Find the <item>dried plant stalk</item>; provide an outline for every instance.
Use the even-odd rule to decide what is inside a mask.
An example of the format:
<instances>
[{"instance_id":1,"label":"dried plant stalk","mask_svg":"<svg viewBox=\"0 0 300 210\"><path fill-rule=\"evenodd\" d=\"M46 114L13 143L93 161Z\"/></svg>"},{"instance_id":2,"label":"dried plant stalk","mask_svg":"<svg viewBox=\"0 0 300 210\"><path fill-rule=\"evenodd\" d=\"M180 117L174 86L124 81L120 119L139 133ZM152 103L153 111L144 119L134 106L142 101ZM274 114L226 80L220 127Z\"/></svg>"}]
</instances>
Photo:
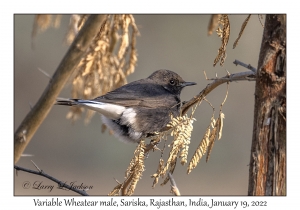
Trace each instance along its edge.
<instances>
[{"instance_id":1,"label":"dried plant stalk","mask_svg":"<svg viewBox=\"0 0 300 210\"><path fill-rule=\"evenodd\" d=\"M230 34L230 24L229 20L228 15L221 15L219 19L219 24L223 25L222 26L222 28L219 27L217 31L218 36L221 37L222 41L221 47L219 48L217 57L215 58L213 66L215 66L220 60L220 64L222 67L224 63L226 58L226 47L228 43Z\"/></svg>"},{"instance_id":2,"label":"dried plant stalk","mask_svg":"<svg viewBox=\"0 0 300 210\"><path fill-rule=\"evenodd\" d=\"M224 112L223 114L220 110L219 120L220 119L218 130L218 140L220 140L222 136L223 122L223 121L225 117Z\"/></svg>"},{"instance_id":3,"label":"dried plant stalk","mask_svg":"<svg viewBox=\"0 0 300 210\"><path fill-rule=\"evenodd\" d=\"M229 83L227 83L227 88L225 97L223 101L220 106L219 119L218 118L219 122L218 135L218 140L220 140L222 136L223 122L223 121L225 117L224 113L222 112L222 108L226 101L228 96L229 90Z\"/></svg>"},{"instance_id":4,"label":"dried plant stalk","mask_svg":"<svg viewBox=\"0 0 300 210\"><path fill-rule=\"evenodd\" d=\"M60 24L61 16L62 15L43 15L39 14L41 15L35 15L32 32L31 36L32 40L31 46L33 50L35 46L34 39L38 33L39 32L43 32L49 28L50 27L58 28Z\"/></svg>"},{"instance_id":5,"label":"dried plant stalk","mask_svg":"<svg viewBox=\"0 0 300 210\"><path fill-rule=\"evenodd\" d=\"M169 158L174 159L173 156L177 156L177 155L181 149L181 152L179 156L181 159L181 164L184 165L187 161L187 155L191 137L191 133L193 129L193 125L192 125L195 120L194 118L191 118L186 115L184 116L175 118L171 117L171 122L167 125L172 128L171 135L172 136L174 136L174 140L171 144L171 149L170 153Z\"/></svg>"},{"instance_id":6,"label":"dried plant stalk","mask_svg":"<svg viewBox=\"0 0 300 210\"><path fill-rule=\"evenodd\" d=\"M98 34L94 39L86 54L82 59L77 67L76 75L73 75L72 86L72 98L79 98L90 99L100 96L127 83L126 78L128 75L134 72L137 61L136 38L139 34L139 32L133 16L128 14L123 15L107 15L105 22L99 30ZM58 27L60 22L61 15L35 15L34 25L32 33L32 38L36 35L38 30L43 31L51 26ZM65 37L66 43L70 44L81 28L89 16L89 15L82 14L80 15L71 15L69 29ZM70 107L70 110L66 117L74 122L79 119L84 109L77 107ZM88 123L95 113L94 111L88 110L87 111L85 119L85 123Z\"/></svg>"},{"instance_id":7,"label":"dried plant stalk","mask_svg":"<svg viewBox=\"0 0 300 210\"><path fill-rule=\"evenodd\" d=\"M248 16L243 23L240 30L238 38L236 40L233 45L233 49L237 46L238 42L241 37L248 22L251 16L251 14L249 15Z\"/></svg>"},{"instance_id":8,"label":"dried plant stalk","mask_svg":"<svg viewBox=\"0 0 300 210\"><path fill-rule=\"evenodd\" d=\"M39 14L41 15L35 15L35 16L32 33L32 38L34 38L37 34L39 32L43 32L51 26L55 28L58 28L60 24L61 16L62 15L43 15Z\"/></svg>"},{"instance_id":9,"label":"dried plant stalk","mask_svg":"<svg viewBox=\"0 0 300 210\"><path fill-rule=\"evenodd\" d=\"M222 102L218 119L216 121L214 118L214 112L213 110L213 115L211 119L210 125L208 126L204 135L196 150L189 163L187 170L187 174L188 174L197 166L201 159L205 154L207 152L206 162L207 162L210 156L214 143L216 139L220 140L222 136L223 121L225 117L226 116L222 113L221 109L225 102L227 98L228 94L228 85L227 88L227 92L223 102ZM211 103L205 99L210 105L213 109L214 111L214 109Z\"/></svg>"},{"instance_id":10,"label":"dried plant stalk","mask_svg":"<svg viewBox=\"0 0 300 210\"><path fill-rule=\"evenodd\" d=\"M218 21L220 17L220 14L213 14L215 15L211 15L210 24L209 22L208 31L208 35L211 35L215 29L218 24Z\"/></svg>"},{"instance_id":11,"label":"dried plant stalk","mask_svg":"<svg viewBox=\"0 0 300 210\"><path fill-rule=\"evenodd\" d=\"M205 155L206 152L209 145L210 127L209 125L204 135L201 142L200 143L191 159L189 163L188 169L187 171L188 175L197 165L200 161L203 155Z\"/></svg>"},{"instance_id":12,"label":"dried plant stalk","mask_svg":"<svg viewBox=\"0 0 300 210\"><path fill-rule=\"evenodd\" d=\"M125 178L125 180L122 184L117 181L118 185L107 195L131 195L133 194L136 187L138 181L141 179L143 171L145 170L144 162L145 156L145 148L146 146L144 140L141 140L134 153L134 157L132 158L130 163L126 171Z\"/></svg>"},{"instance_id":13,"label":"dried plant stalk","mask_svg":"<svg viewBox=\"0 0 300 210\"><path fill-rule=\"evenodd\" d=\"M74 77L72 84L72 98L77 98L90 99L102 95L127 83L126 76L134 72L137 60L136 43L136 37L139 33L133 17L134 16L125 14L127 15L107 15L106 21L98 31L102 31L96 37L88 50L86 56L81 61L77 68L77 73ZM69 31L66 39L71 41L81 27L87 17L86 15L73 15L70 22ZM80 107L71 107L67 117L73 121L79 118L83 111ZM91 110L87 110L85 119L85 123L89 122L95 112Z\"/></svg>"},{"instance_id":14,"label":"dried plant stalk","mask_svg":"<svg viewBox=\"0 0 300 210\"><path fill-rule=\"evenodd\" d=\"M181 164L184 165L187 161L188 150L190 142L191 137L191 133L193 129L193 125L192 125L195 120L192 116L190 117L189 118L186 114L185 116L181 116L174 118L176 117L171 116L171 120L169 124L167 126L170 128L171 132L171 136L175 136L170 146L171 148L169 154L168 160L166 162L164 166L163 165L164 163L162 159L160 160L158 169L156 173L152 175L152 178L154 178L153 187L155 186L158 181L159 176L160 177L165 177L166 174L168 170L172 174L174 171L176 166L177 158L181 158ZM162 185L166 184L169 180L169 176L167 176L161 185Z\"/></svg>"},{"instance_id":15,"label":"dried plant stalk","mask_svg":"<svg viewBox=\"0 0 300 210\"><path fill-rule=\"evenodd\" d=\"M145 167L144 164L145 155L144 151L145 147L145 143L144 140L141 140L141 141L136 149L134 153L134 157L132 159L126 172L126 181L124 182L122 191L127 193L124 194L126 195L131 195L133 194L136 187L137 183L141 178ZM127 188L127 189L123 189L125 188Z\"/></svg>"},{"instance_id":16,"label":"dried plant stalk","mask_svg":"<svg viewBox=\"0 0 300 210\"><path fill-rule=\"evenodd\" d=\"M164 161L161 157L159 163L158 168L155 174L152 175L151 178L155 178L154 179L152 187L153 189L158 182L159 178L159 177L164 167Z\"/></svg>"},{"instance_id":17,"label":"dried plant stalk","mask_svg":"<svg viewBox=\"0 0 300 210\"><path fill-rule=\"evenodd\" d=\"M178 159L177 154L175 157L174 155L171 163L170 161L169 168L169 173L172 174L173 174L174 171L176 167L177 161L177 157ZM170 178L171 177L167 176L166 177L162 183L161 182L161 186L165 185L167 182L168 184L168 182ZM165 167L163 171L164 175L163 176L166 174Z\"/></svg>"},{"instance_id":18,"label":"dried plant stalk","mask_svg":"<svg viewBox=\"0 0 300 210\"><path fill-rule=\"evenodd\" d=\"M116 196L120 195L120 192L122 188L122 184L121 183L117 183L119 184L107 195L110 196Z\"/></svg>"},{"instance_id":19,"label":"dried plant stalk","mask_svg":"<svg viewBox=\"0 0 300 210\"><path fill-rule=\"evenodd\" d=\"M71 15L70 19L69 28L65 38L65 42L68 44L71 44L73 41L75 37L83 25L86 20L88 16L89 15Z\"/></svg>"},{"instance_id":20,"label":"dried plant stalk","mask_svg":"<svg viewBox=\"0 0 300 210\"><path fill-rule=\"evenodd\" d=\"M215 126L214 124L214 128L211 131L209 138L209 143L207 149L206 163L207 162L208 162L212 149L213 148L217 133L217 125L218 121L217 119Z\"/></svg>"},{"instance_id":21,"label":"dried plant stalk","mask_svg":"<svg viewBox=\"0 0 300 210\"><path fill-rule=\"evenodd\" d=\"M207 149L207 153L206 162L208 161L213 147L216 139L220 140L222 135L223 121L223 120L225 117L225 115L220 111L219 117L218 118L215 122L213 126L212 125L213 129L211 131L209 138L209 144Z\"/></svg>"}]
</instances>

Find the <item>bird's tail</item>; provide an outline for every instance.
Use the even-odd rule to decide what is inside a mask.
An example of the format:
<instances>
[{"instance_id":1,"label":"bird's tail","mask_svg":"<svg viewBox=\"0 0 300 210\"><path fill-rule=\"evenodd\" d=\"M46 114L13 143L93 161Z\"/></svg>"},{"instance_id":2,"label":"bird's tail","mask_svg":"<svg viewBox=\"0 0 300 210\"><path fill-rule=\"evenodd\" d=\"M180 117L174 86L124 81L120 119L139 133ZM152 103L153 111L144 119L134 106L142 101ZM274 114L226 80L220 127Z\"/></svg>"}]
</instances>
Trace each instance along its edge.
<instances>
[{"instance_id":1,"label":"bird's tail","mask_svg":"<svg viewBox=\"0 0 300 210\"><path fill-rule=\"evenodd\" d=\"M66 99L64 100L60 100L56 101L55 105L59 105L72 106L79 104L78 103L76 99Z\"/></svg>"}]
</instances>

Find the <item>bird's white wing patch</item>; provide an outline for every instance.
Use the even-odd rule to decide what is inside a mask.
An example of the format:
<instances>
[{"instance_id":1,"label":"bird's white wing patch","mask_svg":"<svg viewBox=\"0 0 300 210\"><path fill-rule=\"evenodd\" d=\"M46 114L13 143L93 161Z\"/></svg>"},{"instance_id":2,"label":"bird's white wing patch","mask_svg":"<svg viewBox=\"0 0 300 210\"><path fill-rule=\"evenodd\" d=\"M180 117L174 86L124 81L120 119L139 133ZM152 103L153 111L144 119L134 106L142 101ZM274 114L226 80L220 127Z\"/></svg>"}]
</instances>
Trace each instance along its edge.
<instances>
[{"instance_id":1,"label":"bird's white wing patch","mask_svg":"<svg viewBox=\"0 0 300 210\"><path fill-rule=\"evenodd\" d=\"M132 108L127 108L123 113L123 114L121 118L121 124L128 125L134 125L136 121L136 113L134 109Z\"/></svg>"},{"instance_id":2,"label":"bird's white wing patch","mask_svg":"<svg viewBox=\"0 0 300 210\"><path fill-rule=\"evenodd\" d=\"M120 140L127 143L135 143L139 142L142 136L142 132L140 132L136 131L129 127L128 128L128 133L124 133L124 130L121 129L120 125L113 121L114 120L109 119L103 115L101 116L102 120L105 125L111 130L112 130L114 135Z\"/></svg>"},{"instance_id":3,"label":"bird's white wing patch","mask_svg":"<svg viewBox=\"0 0 300 210\"><path fill-rule=\"evenodd\" d=\"M100 102L87 100L79 100L77 101L78 105L83 106L89 109L93 110L102 114L107 117L107 118L116 120L120 118L123 113L126 109L124 106Z\"/></svg>"}]
</instances>

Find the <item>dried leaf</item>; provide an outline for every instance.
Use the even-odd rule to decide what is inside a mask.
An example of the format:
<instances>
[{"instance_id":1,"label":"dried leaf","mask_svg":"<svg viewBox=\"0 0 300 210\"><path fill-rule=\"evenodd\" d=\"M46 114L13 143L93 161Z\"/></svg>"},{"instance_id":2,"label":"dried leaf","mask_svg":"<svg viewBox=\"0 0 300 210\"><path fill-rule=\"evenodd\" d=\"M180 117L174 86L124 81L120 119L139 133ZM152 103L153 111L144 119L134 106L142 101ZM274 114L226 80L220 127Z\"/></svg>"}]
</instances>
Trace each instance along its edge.
<instances>
[{"instance_id":1,"label":"dried leaf","mask_svg":"<svg viewBox=\"0 0 300 210\"><path fill-rule=\"evenodd\" d=\"M200 143L191 159L189 163L188 169L187 171L188 175L197 165L200 161L201 159L205 154L209 145L210 139L209 141L210 131L210 127L209 125Z\"/></svg>"},{"instance_id":2,"label":"dried leaf","mask_svg":"<svg viewBox=\"0 0 300 210\"><path fill-rule=\"evenodd\" d=\"M65 42L70 45L73 41L75 37L83 25L86 20L88 16L89 15L71 15L70 19L69 28L67 33L65 37Z\"/></svg>"},{"instance_id":3,"label":"dried leaf","mask_svg":"<svg viewBox=\"0 0 300 210\"><path fill-rule=\"evenodd\" d=\"M117 88L127 83L126 76L134 72L137 60L136 45L136 36L140 34L135 23L132 15L125 14L127 15L108 15L103 25L99 28L99 32L92 42L87 51L86 56L82 58L78 67L72 83L72 98L78 98L89 99L97 97ZM70 22L69 31L66 37L67 42L71 42L85 22L88 16L86 15L73 15ZM95 112L90 110L86 112L85 123L89 123ZM72 119L78 119L79 113L78 111L76 117Z\"/></svg>"},{"instance_id":4,"label":"dried leaf","mask_svg":"<svg viewBox=\"0 0 300 210\"><path fill-rule=\"evenodd\" d=\"M214 145L214 143L216 139L219 125L219 120L217 120L214 126L214 127L211 132L209 138L209 143L208 147L207 152L206 162L208 162L212 149Z\"/></svg>"},{"instance_id":5,"label":"dried leaf","mask_svg":"<svg viewBox=\"0 0 300 210\"><path fill-rule=\"evenodd\" d=\"M230 34L230 25L228 15L221 15L219 19L219 24L223 25L222 26L222 30L220 27L218 30L218 34L222 39L222 43L220 48L219 48L217 57L215 58L213 66L215 66L220 60L220 64L222 67L224 63L226 58L226 47L228 43Z\"/></svg>"},{"instance_id":6,"label":"dried leaf","mask_svg":"<svg viewBox=\"0 0 300 210\"><path fill-rule=\"evenodd\" d=\"M152 187L153 189L158 182L159 178L159 177L163 169L164 164L164 160L161 158L159 162L158 168L155 174L154 174L150 177L155 179L154 180L153 183Z\"/></svg>"},{"instance_id":7,"label":"dried leaf","mask_svg":"<svg viewBox=\"0 0 300 210\"><path fill-rule=\"evenodd\" d=\"M144 152L145 144L144 140L141 140L141 141L136 149L134 153L134 156L130 163L130 164L127 170L126 175L127 180L129 180L129 184L123 184L123 187L127 187L128 185L128 189L123 189L126 191L126 195L131 195L133 194L136 187L138 181L141 179L143 171L144 171L144 164L145 154Z\"/></svg>"},{"instance_id":8,"label":"dried leaf","mask_svg":"<svg viewBox=\"0 0 300 210\"><path fill-rule=\"evenodd\" d=\"M243 23L240 30L238 38L236 40L233 45L233 49L237 46L238 42L241 37L248 22L251 16L251 14L249 15L248 16Z\"/></svg>"},{"instance_id":9,"label":"dried leaf","mask_svg":"<svg viewBox=\"0 0 300 210\"><path fill-rule=\"evenodd\" d=\"M61 16L61 15L46 15L38 14L40 15L35 15L32 32L32 47L34 47L34 42L33 40L36 36L38 32L43 32L51 26L55 28L58 28L60 24ZM54 16L54 18L52 17ZM54 19L54 21L52 20Z\"/></svg>"},{"instance_id":10,"label":"dried leaf","mask_svg":"<svg viewBox=\"0 0 300 210\"><path fill-rule=\"evenodd\" d=\"M215 29L218 24L218 19L220 18L220 14L213 14L215 15L211 15L210 24L209 22L208 31L208 35L211 35L212 34L214 29Z\"/></svg>"},{"instance_id":11,"label":"dried leaf","mask_svg":"<svg viewBox=\"0 0 300 210\"><path fill-rule=\"evenodd\" d=\"M40 31L42 32L46 30L51 24L52 15L35 15L34 23L33 25L32 38L36 36L37 32Z\"/></svg>"},{"instance_id":12,"label":"dried leaf","mask_svg":"<svg viewBox=\"0 0 300 210\"><path fill-rule=\"evenodd\" d=\"M109 196L116 196L120 195L120 192L122 188L122 184L118 184L108 195Z\"/></svg>"},{"instance_id":13,"label":"dried leaf","mask_svg":"<svg viewBox=\"0 0 300 210\"><path fill-rule=\"evenodd\" d=\"M187 158L190 141L191 137L191 133L193 129L193 125L192 125L195 120L195 119L186 115L184 116L179 116L175 118L175 117L171 116L171 120L167 126L168 127L170 128L171 134L174 137L172 142L169 146L171 147L170 150L168 159L165 164L166 165L162 166L160 161L159 170L157 170L156 174L151 177L155 179L153 186L158 182L158 177L165 177L165 176L168 170L171 173L173 173L175 169L178 156L180 159L181 157L181 163L182 165L186 163L187 162ZM165 184L169 181L169 177L167 176L161 185Z\"/></svg>"},{"instance_id":14,"label":"dried leaf","mask_svg":"<svg viewBox=\"0 0 300 210\"><path fill-rule=\"evenodd\" d=\"M218 140L220 140L222 136L223 121L225 117L225 116L221 111L219 117L220 121L219 119L219 124L218 131L219 129L218 134Z\"/></svg>"}]
</instances>

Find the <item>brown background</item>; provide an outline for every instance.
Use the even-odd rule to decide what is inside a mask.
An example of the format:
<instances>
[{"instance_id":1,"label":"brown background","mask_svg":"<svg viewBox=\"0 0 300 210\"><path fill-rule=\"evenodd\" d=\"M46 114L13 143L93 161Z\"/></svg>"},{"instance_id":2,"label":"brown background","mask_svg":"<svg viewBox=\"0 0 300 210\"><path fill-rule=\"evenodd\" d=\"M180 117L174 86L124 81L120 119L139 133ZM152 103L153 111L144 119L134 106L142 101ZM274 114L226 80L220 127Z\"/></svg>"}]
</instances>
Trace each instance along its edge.
<instances>
[{"instance_id":1,"label":"brown background","mask_svg":"<svg viewBox=\"0 0 300 210\"><path fill-rule=\"evenodd\" d=\"M198 82L197 86L186 88L181 95L182 100L188 100L202 90L211 81L206 81L203 73L203 69L211 79L217 73L219 77L226 75L225 68L231 73L246 71L245 67L235 66L232 62L237 59L256 67L258 58L263 29L256 14L252 16L236 49L231 48L238 35L241 26L247 15L230 15L231 34L227 50L227 58L223 67L217 66L213 67L213 61L221 44L221 40L215 34L207 37L207 28L211 15L134 15L141 34L137 39L138 59L138 64L134 73L128 77L128 82L149 76L155 70L163 68L172 70L178 73L187 81ZM128 165L132 157L136 145L123 143L106 133L101 133L101 120L99 115L95 115L90 124L85 126L82 118L73 125L65 118L68 108L55 105L34 136L24 153L34 155L30 157L22 157L17 165L31 169L35 169L30 160L34 161L41 169L60 180L93 186L93 190L87 191L91 195L107 195L116 185L114 178L122 182ZM186 175L186 166L177 165L174 175L176 181L182 195L246 195L248 182L248 165L250 157L254 102L254 82L245 81L230 83L229 94L223 109L225 116L222 139L216 142L208 163L203 159L190 175ZM14 25L14 129L15 131L30 109L30 104L35 104L48 83L48 79L36 69L40 68L52 75L68 48L63 42L67 29L70 15L64 15L59 29L50 28L44 33L38 34L34 42L34 49L32 49L31 33L34 15L14 15ZM19 172L17 177L14 173L14 195L77 195L72 192L56 189L56 184L44 178L23 172ZM153 180L149 177L156 171L160 153L153 152L146 161L146 170L138 184L134 195L170 195L170 189L169 184L163 187L158 185L153 189L151 188ZM197 120L194 125L188 159L192 156L208 125L212 114L212 108L204 101L197 110L195 116ZM223 100L226 92L226 84L215 89L207 98L214 105L217 115L219 106ZM43 186L53 185L55 189L50 192L46 189L25 189L21 186L27 181L32 184L36 181L41 182ZM70 83L59 95L66 98L70 97Z\"/></svg>"}]
</instances>

